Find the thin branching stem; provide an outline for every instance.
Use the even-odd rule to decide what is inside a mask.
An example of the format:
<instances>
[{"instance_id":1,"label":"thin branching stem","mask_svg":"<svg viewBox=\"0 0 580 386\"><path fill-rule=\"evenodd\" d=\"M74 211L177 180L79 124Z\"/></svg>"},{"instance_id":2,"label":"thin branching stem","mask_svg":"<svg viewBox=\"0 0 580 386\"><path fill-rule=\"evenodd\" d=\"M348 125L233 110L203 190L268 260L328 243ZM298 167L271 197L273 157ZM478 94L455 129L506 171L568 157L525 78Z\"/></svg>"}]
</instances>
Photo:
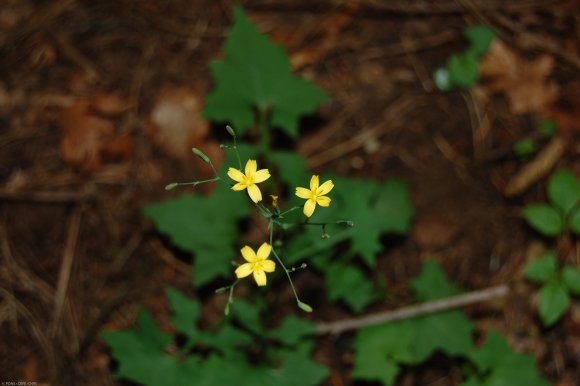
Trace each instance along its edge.
<instances>
[{"instance_id":1,"label":"thin branching stem","mask_svg":"<svg viewBox=\"0 0 580 386\"><path fill-rule=\"evenodd\" d=\"M301 303L291 277L290 274L291 271L287 269L287 268L278 255L273 247L272 248L272 252L279 263L284 270L291 286L291 288L296 299L297 303ZM273 244L273 226L272 222L270 222L269 229L270 229L270 233L269 237L271 247Z\"/></svg>"}]
</instances>

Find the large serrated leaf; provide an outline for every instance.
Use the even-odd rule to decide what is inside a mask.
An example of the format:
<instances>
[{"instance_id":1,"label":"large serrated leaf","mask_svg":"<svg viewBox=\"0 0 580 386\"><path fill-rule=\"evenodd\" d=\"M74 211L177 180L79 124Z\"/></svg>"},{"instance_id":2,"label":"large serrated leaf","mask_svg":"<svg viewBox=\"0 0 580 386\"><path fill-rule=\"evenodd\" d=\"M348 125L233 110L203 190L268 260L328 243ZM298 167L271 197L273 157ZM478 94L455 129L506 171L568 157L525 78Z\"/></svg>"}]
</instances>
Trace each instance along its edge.
<instances>
[{"instance_id":1,"label":"large serrated leaf","mask_svg":"<svg viewBox=\"0 0 580 386\"><path fill-rule=\"evenodd\" d=\"M319 104L327 100L327 95L311 83L295 76L290 71L290 62L283 48L272 44L266 36L260 33L240 7L235 7L234 12L234 23L224 47L225 59L211 62L211 70L216 83L215 89L207 96L204 113L206 117L218 121L228 121L232 123L240 135L256 123L255 108L262 115L270 114L271 124L275 127L281 127L290 137L296 137L298 133L298 121L302 115L312 113Z\"/></svg>"},{"instance_id":2,"label":"large serrated leaf","mask_svg":"<svg viewBox=\"0 0 580 386\"><path fill-rule=\"evenodd\" d=\"M190 299L173 287L166 287L166 293L173 315L171 321L176 330L184 334L189 339L189 346L196 344L199 336L199 332L196 325L200 315L200 307L199 302Z\"/></svg>"},{"instance_id":3,"label":"large serrated leaf","mask_svg":"<svg viewBox=\"0 0 580 386\"><path fill-rule=\"evenodd\" d=\"M145 207L143 211L146 217L152 220L159 231L168 236L175 245L195 255L194 268L194 285L201 286L220 276L225 277L231 275L231 261L236 257L236 252L233 247L238 234L238 221L248 215L250 207L249 202L244 192L235 192L220 184L210 196L202 196L182 195L170 200Z\"/></svg>"},{"instance_id":4,"label":"large serrated leaf","mask_svg":"<svg viewBox=\"0 0 580 386\"><path fill-rule=\"evenodd\" d=\"M478 349L474 349L469 355L469 357L477 367L479 374L472 375L462 386L470 386L474 385L487 386L548 386L549 384L538 372L534 358L530 355L516 353L511 350L506 339L495 331L491 331L488 335L484 345Z\"/></svg>"}]
</instances>

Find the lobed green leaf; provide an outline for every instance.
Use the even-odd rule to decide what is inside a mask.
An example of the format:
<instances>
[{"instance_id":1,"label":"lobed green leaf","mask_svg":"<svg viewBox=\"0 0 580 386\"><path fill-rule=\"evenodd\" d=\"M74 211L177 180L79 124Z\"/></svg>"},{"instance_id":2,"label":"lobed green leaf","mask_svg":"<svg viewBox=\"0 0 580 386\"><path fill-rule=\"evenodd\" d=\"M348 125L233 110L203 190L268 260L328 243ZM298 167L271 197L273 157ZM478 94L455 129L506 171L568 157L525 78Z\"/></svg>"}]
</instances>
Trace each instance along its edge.
<instances>
[{"instance_id":1,"label":"lobed green leaf","mask_svg":"<svg viewBox=\"0 0 580 386\"><path fill-rule=\"evenodd\" d=\"M153 221L157 229L164 234L178 247L195 255L194 266L194 284L199 287L218 277L227 277L232 274L231 261L235 259L237 255L234 245L238 235L238 221L245 217L249 214L250 206L249 201L244 192L234 192L222 184L218 184L213 194L209 196L193 196L184 194L175 198L159 203L149 205L142 210L145 216Z\"/></svg>"},{"instance_id":2,"label":"lobed green leaf","mask_svg":"<svg viewBox=\"0 0 580 386\"><path fill-rule=\"evenodd\" d=\"M210 67L217 86L206 98L204 114L207 118L217 121L230 121L240 135L266 115L270 115L271 125L282 128L290 137L296 137L298 133L298 121L301 116L313 112L318 105L328 99L328 95L311 83L295 76L290 71L290 60L282 47L272 44L268 38L259 32L255 26L240 7L235 7L234 12L234 23L224 47L225 59L211 62ZM260 117L255 116L254 109L264 116Z\"/></svg>"}]
</instances>

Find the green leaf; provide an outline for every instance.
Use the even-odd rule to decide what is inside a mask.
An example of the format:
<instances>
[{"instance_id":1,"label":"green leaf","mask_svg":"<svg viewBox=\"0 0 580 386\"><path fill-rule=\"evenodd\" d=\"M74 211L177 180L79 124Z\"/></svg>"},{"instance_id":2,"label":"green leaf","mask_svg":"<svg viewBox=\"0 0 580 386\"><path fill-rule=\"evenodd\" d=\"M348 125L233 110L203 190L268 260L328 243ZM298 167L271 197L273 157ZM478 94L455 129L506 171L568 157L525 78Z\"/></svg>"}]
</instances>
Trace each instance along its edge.
<instances>
[{"instance_id":1,"label":"green leaf","mask_svg":"<svg viewBox=\"0 0 580 386\"><path fill-rule=\"evenodd\" d=\"M414 207L410 200L408 188L405 182L398 180L389 180L381 184L371 181L348 179L341 179L335 180L336 201L334 218L341 218L353 221L354 227L347 230L351 243L351 251L355 254L359 254L370 268L374 268L376 264L375 255L383 249L380 236L387 233L396 234L405 234L410 230L411 222L415 212Z\"/></svg>"},{"instance_id":2,"label":"green leaf","mask_svg":"<svg viewBox=\"0 0 580 386\"><path fill-rule=\"evenodd\" d=\"M575 295L580 296L580 269L570 266L565 266L562 271L562 281L563 283L571 293Z\"/></svg>"},{"instance_id":3,"label":"green leaf","mask_svg":"<svg viewBox=\"0 0 580 386\"><path fill-rule=\"evenodd\" d=\"M450 355L467 355L473 347L472 336L474 329L473 323L460 311L447 311L423 317L417 319L415 328L417 333L417 337L412 346L413 360L414 363L419 363L424 361L437 351L445 352Z\"/></svg>"},{"instance_id":4,"label":"green leaf","mask_svg":"<svg viewBox=\"0 0 580 386\"><path fill-rule=\"evenodd\" d=\"M567 220L568 221L568 225L571 231L576 234L580 234L580 208L575 208L569 216Z\"/></svg>"},{"instance_id":5,"label":"green leaf","mask_svg":"<svg viewBox=\"0 0 580 386\"><path fill-rule=\"evenodd\" d=\"M272 382L262 384L266 385L297 386L313 386L322 384L324 380L329 374L329 370L325 367L313 361L310 356L313 345L309 342L300 344L297 348L290 349L279 350L277 354L282 363L282 369L272 371Z\"/></svg>"},{"instance_id":6,"label":"green leaf","mask_svg":"<svg viewBox=\"0 0 580 386\"><path fill-rule=\"evenodd\" d=\"M415 293L415 298L420 301L429 301L452 296L459 294L460 290L451 282L447 278L440 266L434 259L430 259L423 263L421 273L417 277L411 280L411 285Z\"/></svg>"},{"instance_id":7,"label":"green leaf","mask_svg":"<svg viewBox=\"0 0 580 386\"><path fill-rule=\"evenodd\" d=\"M455 54L450 57L447 64L447 68L449 72L450 83L462 89L469 89L478 82L480 75L478 58L468 51L462 54Z\"/></svg>"},{"instance_id":8,"label":"green leaf","mask_svg":"<svg viewBox=\"0 0 580 386\"><path fill-rule=\"evenodd\" d=\"M531 226L536 230L546 236L557 236L562 231L563 225L561 216L552 206L545 204L534 204L525 207L522 213L523 217L528 223Z\"/></svg>"},{"instance_id":9,"label":"green leaf","mask_svg":"<svg viewBox=\"0 0 580 386\"><path fill-rule=\"evenodd\" d=\"M463 386L469 385L494 386L548 386L549 384L538 372L535 360L531 355L514 353L510 348L506 339L495 331L491 331L488 335L486 341L482 347L471 352L468 356L476 366L479 372L479 377L472 377L469 381L473 383L464 383Z\"/></svg>"},{"instance_id":10,"label":"green leaf","mask_svg":"<svg viewBox=\"0 0 580 386\"><path fill-rule=\"evenodd\" d=\"M164 350L171 340L171 336L161 330L158 326L150 313L145 309L141 309L138 315L137 320L137 324L140 337L149 339L150 346L160 350Z\"/></svg>"},{"instance_id":11,"label":"green leaf","mask_svg":"<svg viewBox=\"0 0 580 386\"><path fill-rule=\"evenodd\" d=\"M513 146L513 150L516 155L521 158L526 157L534 153L537 149L535 141L533 138L525 138L517 141Z\"/></svg>"},{"instance_id":12,"label":"green leaf","mask_svg":"<svg viewBox=\"0 0 580 386\"><path fill-rule=\"evenodd\" d=\"M275 339L284 344L290 346L294 346L298 343L305 337L312 334L316 331L316 327L310 322L293 314L292 314L285 318L281 325L276 329L269 332L269 337Z\"/></svg>"},{"instance_id":13,"label":"green leaf","mask_svg":"<svg viewBox=\"0 0 580 386\"><path fill-rule=\"evenodd\" d=\"M472 339L473 325L461 311L448 311L427 316L366 328L359 331L355 340L355 360L353 374L354 378L369 380L379 380L386 386L394 384L401 364L414 364L421 363L436 351L441 351L453 355L466 355L473 350ZM431 300L456 294L459 290L446 279L442 271L434 261L428 261L424 266L421 273L412 283L417 295L424 300ZM429 293L432 288L433 294Z\"/></svg>"},{"instance_id":14,"label":"green leaf","mask_svg":"<svg viewBox=\"0 0 580 386\"><path fill-rule=\"evenodd\" d=\"M548 386L551 384L539 374L534 357L530 355L513 354L505 358L499 366L495 368L491 374L482 385L486 386Z\"/></svg>"},{"instance_id":15,"label":"green leaf","mask_svg":"<svg viewBox=\"0 0 580 386\"><path fill-rule=\"evenodd\" d=\"M213 334L205 332L200 336L201 342L210 347L212 347L226 354L230 354L240 348L248 346L253 342L253 338L248 334L236 328L228 324Z\"/></svg>"},{"instance_id":16,"label":"green leaf","mask_svg":"<svg viewBox=\"0 0 580 386\"><path fill-rule=\"evenodd\" d=\"M548 327L556 323L568 309L570 301L568 293L566 288L563 284L556 280L552 280L542 287L539 293L538 299L539 313L544 325Z\"/></svg>"},{"instance_id":17,"label":"green leaf","mask_svg":"<svg viewBox=\"0 0 580 386\"><path fill-rule=\"evenodd\" d=\"M572 208L577 205L580 200L580 183L574 174L566 170L561 170L554 173L550 178L547 188L547 193L551 202L565 214L569 214Z\"/></svg>"},{"instance_id":18,"label":"green leaf","mask_svg":"<svg viewBox=\"0 0 580 386\"><path fill-rule=\"evenodd\" d=\"M195 376L199 369L197 358L189 358L184 361L180 361L176 357L169 355L164 352L166 346L171 340L171 336L161 331L154 322L150 314L145 310L141 310L138 320L138 329L130 331L105 331L101 333L102 337L111 348L113 357L120 363L116 376L120 378L125 378L149 386L176 386L187 384L191 378Z\"/></svg>"},{"instance_id":19,"label":"green leaf","mask_svg":"<svg viewBox=\"0 0 580 386\"><path fill-rule=\"evenodd\" d=\"M175 245L195 255L194 268L194 285L199 286L206 284L217 277L227 277L232 275L231 262L238 254L233 247L238 235L238 221L249 214L249 201L244 192L233 192L223 184L218 184L213 194L209 196L200 196L182 195L174 199L159 203L150 205L144 208L144 215L153 221L160 232L166 234Z\"/></svg>"},{"instance_id":20,"label":"green leaf","mask_svg":"<svg viewBox=\"0 0 580 386\"><path fill-rule=\"evenodd\" d=\"M414 362L421 362L438 350L454 355L465 354L472 349L472 334L474 327L461 311L448 311L416 319L417 338L413 345ZM452 283L448 280L438 263L431 258L424 263L420 275L410 281L415 294L416 299L420 301L430 301L456 295L461 291Z\"/></svg>"},{"instance_id":21,"label":"green leaf","mask_svg":"<svg viewBox=\"0 0 580 386\"><path fill-rule=\"evenodd\" d=\"M345 240L351 240L350 253L354 255L360 255L368 267L374 268L376 264L375 257L383 248L380 238L383 234L405 234L409 231L415 211L409 197L408 187L404 182L397 180L389 180L380 184L370 180L360 180L337 177L331 177L335 186L328 196L333 200L329 208L317 207L311 222L326 222L333 223L337 220L352 220L355 226L350 228L343 225L328 226L327 230L332 237L327 240L321 239L321 228L312 226L303 228L286 245L286 260L291 264L319 253ZM300 186L308 186L308 181L304 181ZM321 183L329 178L321 178Z\"/></svg>"},{"instance_id":22,"label":"green leaf","mask_svg":"<svg viewBox=\"0 0 580 386\"><path fill-rule=\"evenodd\" d=\"M353 377L357 379L362 379L370 381L378 380L385 386L393 385L400 370L399 366L403 363L413 361L413 356L411 350L412 343L416 341L416 331L413 324L406 321L404 322L388 323L359 330L355 339L354 346L354 360Z\"/></svg>"},{"instance_id":23,"label":"green leaf","mask_svg":"<svg viewBox=\"0 0 580 386\"><path fill-rule=\"evenodd\" d=\"M236 320L243 326L250 331L259 336L262 332L262 325L260 319L260 315L262 304L254 301L252 302L242 299L236 299L231 306L231 317Z\"/></svg>"},{"instance_id":24,"label":"green leaf","mask_svg":"<svg viewBox=\"0 0 580 386\"><path fill-rule=\"evenodd\" d=\"M318 105L328 99L327 95L311 83L295 76L290 71L290 62L283 48L272 44L266 36L260 33L240 7L235 7L234 12L234 23L223 49L225 56L224 60L211 62L211 70L217 86L206 98L204 114L207 118L219 121L230 121L240 136L256 122L254 108L263 113L271 112L271 124L275 127L279 127L292 137L296 137L298 133L298 120L302 115L312 113Z\"/></svg>"},{"instance_id":25,"label":"green leaf","mask_svg":"<svg viewBox=\"0 0 580 386\"><path fill-rule=\"evenodd\" d=\"M543 135L547 137L551 137L557 130L557 127L554 121L550 120L541 120L536 123L536 129Z\"/></svg>"},{"instance_id":26,"label":"green leaf","mask_svg":"<svg viewBox=\"0 0 580 386\"><path fill-rule=\"evenodd\" d=\"M356 313L362 312L367 306L380 298L381 294L373 288L371 278L363 273L356 266L335 262L328 269L325 273L325 279L327 290L330 300L334 301L338 300L342 300Z\"/></svg>"},{"instance_id":27,"label":"green leaf","mask_svg":"<svg viewBox=\"0 0 580 386\"><path fill-rule=\"evenodd\" d=\"M473 350L469 355L469 357L481 373L486 373L501 365L506 357L513 354L506 339L496 331L493 330L488 333L485 343L477 350Z\"/></svg>"},{"instance_id":28,"label":"green leaf","mask_svg":"<svg viewBox=\"0 0 580 386\"><path fill-rule=\"evenodd\" d=\"M556 273L558 268L557 263L556 255L554 251L549 251L541 257L535 260L531 261L527 263L524 269L525 276L530 280L535 282L544 283L551 279Z\"/></svg>"},{"instance_id":29,"label":"green leaf","mask_svg":"<svg viewBox=\"0 0 580 386\"><path fill-rule=\"evenodd\" d=\"M272 380L271 369L261 364L249 364L244 356L237 353L233 353L224 357L214 354L209 356L207 360L202 363L202 372L197 376L191 378L185 385L191 384L195 381L195 386L205 386L228 385L245 386L268 385L272 384Z\"/></svg>"},{"instance_id":30,"label":"green leaf","mask_svg":"<svg viewBox=\"0 0 580 386\"><path fill-rule=\"evenodd\" d=\"M492 29L484 25L476 25L466 28L464 31L464 35L469 42L469 46L468 51L472 53L477 58L483 55L488 51L489 47L495 38L496 36Z\"/></svg>"},{"instance_id":31,"label":"green leaf","mask_svg":"<svg viewBox=\"0 0 580 386\"><path fill-rule=\"evenodd\" d=\"M298 186L304 186L305 181L309 181L310 175L308 168L307 161L297 153L293 152L288 152L278 151L271 154L271 159L273 163L275 163L277 170L277 174L282 181L287 184L288 188L287 192L289 197L297 201L298 199L295 195L295 188ZM288 201L292 201L290 198Z\"/></svg>"},{"instance_id":32,"label":"green leaf","mask_svg":"<svg viewBox=\"0 0 580 386\"><path fill-rule=\"evenodd\" d=\"M173 287L167 287L165 291L173 314L171 321L176 330L184 334L188 339L190 345L194 345L199 335L199 332L196 325L200 315L200 306L198 302L190 299Z\"/></svg>"}]
</instances>

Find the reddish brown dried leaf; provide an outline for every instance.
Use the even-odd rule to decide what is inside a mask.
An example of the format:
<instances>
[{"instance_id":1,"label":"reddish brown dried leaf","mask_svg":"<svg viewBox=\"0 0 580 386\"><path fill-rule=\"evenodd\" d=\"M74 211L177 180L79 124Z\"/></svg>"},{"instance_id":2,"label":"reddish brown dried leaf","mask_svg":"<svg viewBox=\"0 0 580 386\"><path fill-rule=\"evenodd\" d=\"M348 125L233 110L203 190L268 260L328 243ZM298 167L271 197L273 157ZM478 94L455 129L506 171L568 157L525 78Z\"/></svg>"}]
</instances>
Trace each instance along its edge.
<instances>
[{"instance_id":1,"label":"reddish brown dried leaf","mask_svg":"<svg viewBox=\"0 0 580 386\"><path fill-rule=\"evenodd\" d=\"M61 154L64 160L70 164L79 167L84 170L93 172L98 170L102 167L101 150L102 142L112 138L114 131L114 126L112 121L90 114L90 100L81 100L70 107L64 110L61 117L60 124L63 135L61 142Z\"/></svg>"},{"instance_id":2,"label":"reddish brown dried leaf","mask_svg":"<svg viewBox=\"0 0 580 386\"><path fill-rule=\"evenodd\" d=\"M68 163L85 171L92 172L98 171L102 167L103 157L128 158L132 155L133 139L129 134L117 135L115 131L115 124L109 119L97 113L119 114L127 108L128 102L117 96L107 96L103 94L90 98L80 100L64 110L60 119L60 124L62 132L61 147L61 156Z\"/></svg>"},{"instance_id":3,"label":"reddish brown dried leaf","mask_svg":"<svg viewBox=\"0 0 580 386\"><path fill-rule=\"evenodd\" d=\"M557 83L549 79L555 64L553 57L548 55L542 55L532 60L525 60L503 42L497 40L492 45L489 51L482 60L481 65L482 77L488 82L484 85L490 92L504 92L509 101L511 111L516 114L543 112L549 109L558 97L559 87Z\"/></svg>"}]
</instances>

